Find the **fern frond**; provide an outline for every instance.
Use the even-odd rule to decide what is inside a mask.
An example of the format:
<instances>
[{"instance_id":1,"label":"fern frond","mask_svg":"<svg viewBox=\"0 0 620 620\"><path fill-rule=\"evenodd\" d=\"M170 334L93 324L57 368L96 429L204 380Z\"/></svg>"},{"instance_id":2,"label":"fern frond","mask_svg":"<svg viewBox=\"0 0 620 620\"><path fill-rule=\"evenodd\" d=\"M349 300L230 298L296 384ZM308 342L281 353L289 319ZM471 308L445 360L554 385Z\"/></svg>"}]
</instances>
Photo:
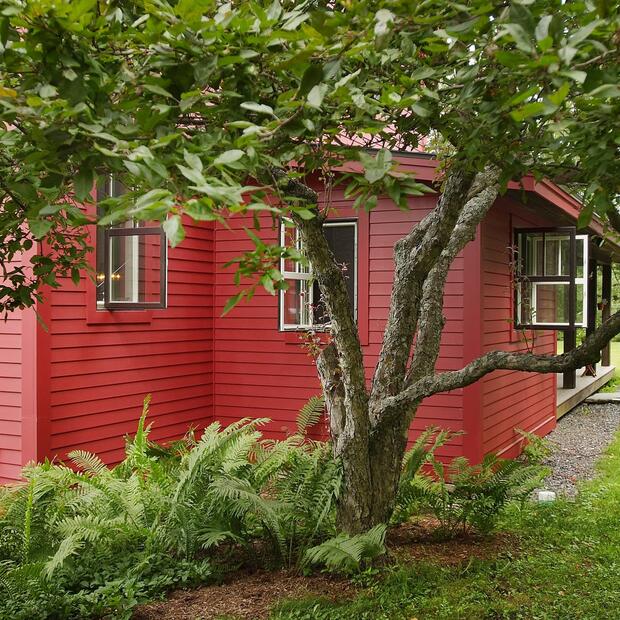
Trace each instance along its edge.
<instances>
[{"instance_id":1,"label":"fern frond","mask_svg":"<svg viewBox=\"0 0 620 620\"><path fill-rule=\"evenodd\" d=\"M107 467L97 455L83 450L75 450L67 454L74 465L82 471L93 476L101 476L108 470Z\"/></svg>"},{"instance_id":2,"label":"fern frond","mask_svg":"<svg viewBox=\"0 0 620 620\"><path fill-rule=\"evenodd\" d=\"M367 532L353 536L342 534L335 537L307 550L305 558L308 563L325 565L330 570L342 572L351 572L359 569L363 561L372 560L386 552L384 543L387 527L381 524L376 526Z\"/></svg>"},{"instance_id":3,"label":"fern frond","mask_svg":"<svg viewBox=\"0 0 620 620\"><path fill-rule=\"evenodd\" d=\"M297 434L303 437L305 437L310 427L311 427L318 423L325 410L325 399L323 395L317 395L311 397L304 405L299 412L297 418Z\"/></svg>"}]
</instances>

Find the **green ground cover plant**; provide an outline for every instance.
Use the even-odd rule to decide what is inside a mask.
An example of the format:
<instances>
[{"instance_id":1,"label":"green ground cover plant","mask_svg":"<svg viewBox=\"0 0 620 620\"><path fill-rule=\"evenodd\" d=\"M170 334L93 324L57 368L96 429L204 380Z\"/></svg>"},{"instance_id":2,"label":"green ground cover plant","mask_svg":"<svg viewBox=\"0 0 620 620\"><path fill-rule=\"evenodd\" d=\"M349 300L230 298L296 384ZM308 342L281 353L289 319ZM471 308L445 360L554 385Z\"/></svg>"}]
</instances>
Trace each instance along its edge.
<instances>
[{"instance_id":1,"label":"green ground cover plant","mask_svg":"<svg viewBox=\"0 0 620 620\"><path fill-rule=\"evenodd\" d=\"M192 431L179 441L163 447L149 440L148 398L134 437L127 440L125 460L110 469L95 455L79 450L70 453L70 463L44 463L24 468L24 483L3 489L0 495L0 618L22 619L51 618L129 618L135 605L164 595L172 589L212 582L241 567L282 568L307 573L320 569L354 576L372 569L373 560L386 553L386 523L354 536L337 532L336 505L342 476L340 465L332 456L330 444L309 440L306 432L323 415L323 398L313 397L300 411L296 433L281 441L265 439L259 429L266 419L243 420L222 429L217 422L207 427L198 439ZM420 436L404 458L397 510L392 525L419 515L434 514L439 520L438 535L452 537L467 531L489 532L513 499L520 497L538 481L542 470L528 461L504 461L491 456L480 466L472 466L460 458L444 467L434 453L455 435L432 427Z\"/></svg>"},{"instance_id":2,"label":"green ground cover plant","mask_svg":"<svg viewBox=\"0 0 620 620\"><path fill-rule=\"evenodd\" d=\"M272 620L384 620L426 620L538 619L569 620L610 620L618 618L620 604L620 434L600 462L597 479L582 485L577 501L560 500L550 504L512 503L500 521L498 528L516 537L514 548L500 549L495 557L471 560L462 564L447 565L428 561L401 562L370 576L365 582L367 589L354 599L338 605L319 599L284 603L272 613Z\"/></svg>"},{"instance_id":3,"label":"green ground cover plant","mask_svg":"<svg viewBox=\"0 0 620 620\"><path fill-rule=\"evenodd\" d=\"M147 424L148 398L135 436L127 442L125 460L114 468L107 468L97 456L80 450L70 453L71 464L47 463L24 468L24 484L4 489L0 498L0 618L29 619L44 618L129 617L135 604L174 588L214 580L226 567L226 561L237 562L246 555L258 556L264 565L292 567L304 564L307 550L334 535L334 503L340 484L340 467L331 457L328 444L309 441L303 433L323 410L322 399L312 399L300 413L298 433L278 442L263 439L259 429L267 420L242 420L224 429L216 422L205 429L199 440L192 434L166 448L150 442Z\"/></svg>"}]
</instances>

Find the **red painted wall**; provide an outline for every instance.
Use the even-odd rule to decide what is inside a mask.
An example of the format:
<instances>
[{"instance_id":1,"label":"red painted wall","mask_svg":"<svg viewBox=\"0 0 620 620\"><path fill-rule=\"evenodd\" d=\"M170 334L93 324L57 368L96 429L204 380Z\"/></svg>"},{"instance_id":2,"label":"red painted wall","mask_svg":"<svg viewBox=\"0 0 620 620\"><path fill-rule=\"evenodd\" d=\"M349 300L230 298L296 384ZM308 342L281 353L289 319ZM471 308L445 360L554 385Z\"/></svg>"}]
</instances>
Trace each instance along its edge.
<instances>
[{"instance_id":1,"label":"red painted wall","mask_svg":"<svg viewBox=\"0 0 620 620\"><path fill-rule=\"evenodd\" d=\"M216 418L226 424L243 417L269 417L272 421L267 428L274 435L282 437L293 431L298 410L311 395L319 393L320 389L313 361L300 345L297 332L279 332L278 313L278 298L260 290L249 303L242 303L224 317L219 316L227 299L237 291L233 282L233 269L225 269L224 264L250 247L243 226L249 222L240 217L229 221L230 228L218 227L216 231L215 359L214 392ZM366 376L370 380L379 352L388 311L393 273L393 244L434 206L437 197L433 195L411 199L411 211L402 212L388 199L380 200L377 208L369 214L350 211L350 201L344 199L341 190L335 190L333 197L336 212L332 219L358 217L358 320L365 357ZM463 257L458 257L449 275L445 298L445 314L447 318L438 370L457 369L463 364ZM463 429L461 391L429 398L419 410L413 425L414 434L432 423L456 430ZM275 242L279 232L265 219L261 236L267 241ZM444 448L444 456L462 453L462 437Z\"/></svg>"},{"instance_id":2,"label":"red painted wall","mask_svg":"<svg viewBox=\"0 0 620 620\"><path fill-rule=\"evenodd\" d=\"M0 481L17 478L20 464L32 458L65 454L76 447L99 453L110 464L122 458L123 435L134 431L145 394L153 393L151 416L156 441L180 436L192 425L202 428L215 418L226 424L243 417L270 417L269 433L281 437L293 431L297 413L308 397L320 391L314 365L294 332L279 332L277 299L260 290L249 304L243 303L225 317L219 316L226 300L238 290L233 283L233 270L223 265L251 246L242 227L249 222L240 217L231 219L229 228L190 224L186 240L169 254L169 308L145 312L96 312L94 286L85 276L78 287L69 282L50 293L39 310L50 331L36 325L33 313L17 313L0 326ZM437 371L456 369L483 352L494 348L524 349L512 327L512 293L508 255L513 226L548 225L514 202L502 198L487 217L476 240L456 259L447 282L444 313L447 319ZM487 450L514 454L519 440L515 427L545 433L555 425L555 376L497 372L475 385L425 400L414 422L411 437L430 424L467 432L442 450L443 457L464 454L476 462ZM402 212L386 198L369 214L350 211L350 202L335 191L336 218L358 217L358 320L365 357L366 375L370 381L380 348L393 278L393 244L435 205L433 195L411 199L410 211ZM419 178L432 179L434 164L426 160L405 160L403 166L419 167ZM552 331L537 336L536 351L553 352L556 341ZM261 235L268 241L276 241L279 232L266 220Z\"/></svg>"},{"instance_id":3,"label":"red painted wall","mask_svg":"<svg viewBox=\"0 0 620 620\"><path fill-rule=\"evenodd\" d=\"M6 321L0 319L0 484L19 479L21 466L28 461L36 459L35 419L36 409L36 386L35 381L36 347L35 334L36 316L33 309L12 312ZM21 261L13 264L28 264L28 256L24 255Z\"/></svg>"},{"instance_id":4,"label":"red painted wall","mask_svg":"<svg viewBox=\"0 0 620 620\"><path fill-rule=\"evenodd\" d=\"M544 435L556 426L556 374L544 375L511 371L495 371L482 380L483 441L483 452L499 452L506 456L512 456L519 452L521 436L514 429L520 429ZM528 345L512 327L513 307L513 290L511 284L509 247L513 245L513 227L548 226L553 224L543 220L511 200L503 198L496 203L482 225L482 275L483 351L500 350L525 351ZM534 351L542 354L555 352L556 338L554 331L536 331L533 342Z\"/></svg>"},{"instance_id":5,"label":"red painted wall","mask_svg":"<svg viewBox=\"0 0 620 620\"><path fill-rule=\"evenodd\" d=\"M21 348L23 327L23 311L16 311L10 315L7 321L0 321L0 484L17 478L22 461L22 375L24 371Z\"/></svg>"},{"instance_id":6,"label":"red painted wall","mask_svg":"<svg viewBox=\"0 0 620 620\"><path fill-rule=\"evenodd\" d=\"M39 355L50 360L40 368L39 385L44 384L38 403L40 432L47 445L40 448L43 453L62 457L76 447L98 453L108 463L115 463L122 457L125 434L135 431L145 394L152 393L150 420L153 424L152 438L161 441L182 436L191 425L202 428L212 421L213 349L213 225L187 225L187 238L180 247L170 250L168 273L168 309L144 311L96 312L94 285L84 276L78 288L69 282L51 293L45 306L49 316L49 334L39 330Z\"/></svg>"}]
</instances>

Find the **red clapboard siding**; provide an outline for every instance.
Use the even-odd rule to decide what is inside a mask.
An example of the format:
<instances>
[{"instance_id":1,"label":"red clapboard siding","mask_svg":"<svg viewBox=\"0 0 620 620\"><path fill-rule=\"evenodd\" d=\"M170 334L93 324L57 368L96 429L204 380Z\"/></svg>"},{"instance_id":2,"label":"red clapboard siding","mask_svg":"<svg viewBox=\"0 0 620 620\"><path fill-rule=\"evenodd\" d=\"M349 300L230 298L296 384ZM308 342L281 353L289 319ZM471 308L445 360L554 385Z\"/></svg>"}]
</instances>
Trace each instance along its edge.
<instances>
[{"instance_id":1,"label":"red clapboard siding","mask_svg":"<svg viewBox=\"0 0 620 620\"><path fill-rule=\"evenodd\" d=\"M27 310L16 310L9 315L6 320L0 319L0 484L11 482L20 479L21 464L33 458L34 401L32 395L34 373L33 364L35 315L33 309ZM29 265L28 255L24 255L19 259L8 266Z\"/></svg>"},{"instance_id":2,"label":"red clapboard siding","mask_svg":"<svg viewBox=\"0 0 620 620\"><path fill-rule=\"evenodd\" d=\"M484 452L496 452L506 456L514 456L519 452L521 441L516 429L529 431L544 435L555 426L556 389L555 376L509 371L495 371L482 380L482 400L483 420L482 427ZM513 306L509 248L513 243L513 227L553 225L531 214L518 204L508 199L501 199L493 207L482 225L482 272L483 352L498 349L516 351L525 350L525 346L512 326ZM536 334L534 349L537 353L554 353L556 344L555 333L541 331Z\"/></svg>"},{"instance_id":3,"label":"red clapboard siding","mask_svg":"<svg viewBox=\"0 0 620 620\"><path fill-rule=\"evenodd\" d=\"M214 364L214 387L215 417L225 425L244 417L267 417L272 421L262 429L269 435L282 438L294 431L298 410L309 397L321 391L313 361L292 334L279 332L278 298L259 289L251 302L241 304L224 317L219 316L226 300L238 290L234 285L232 268L224 269L224 263L252 247L242 227L252 224L241 216L228 221L230 228L216 227L215 255L216 274L214 319L215 333ZM341 190L335 190L333 200L339 205L335 219L358 218L358 303L361 337L364 351L366 375L370 381L379 352L388 311L393 277L393 244L402 237L435 206L436 196L417 197L410 200L410 211L402 212L389 199L381 199L376 209L369 214L352 211ZM462 257L458 257L449 276L445 298L446 327L442 340L442 353L437 365L438 370L461 368L463 361L463 314L464 266ZM419 409L412 427L411 439L429 425L436 425L455 430L462 430L462 392L458 391L429 398ZM276 241L278 232L266 217L260 235L266 241ZM459 436L440 453L445 457L461 454L463 440Z\"/></svg>"},{"instance_id":4,"label":"red clapboard siding","mask_svg":"<svg viewBox=\"0 0 620 620\"><path fill-rule=\"evenodd\" d=\"M152 395L150 421L153 426L152 439L165 440L181 436L192 426L202 428L213 420L213 255L214 233L213 224L186 226L187 238L180 246L169 251L168 276L168 308L132 316L131 312L93 313L95 307L94 292L84 276L78 287L68 282L60 289L52 292L48 301L50 320L50 334L40 339L41 345L49 348L48 398L46 403L39 403L40 416L44 415L48 425L48 454L62 458L74 448L96 451L110 464L122 459L123 436L134 431L142 409L142 402L147 393ZM140 315L139 322L98 323L101 314L124 320Z\"/></svg>"}]
</instances>

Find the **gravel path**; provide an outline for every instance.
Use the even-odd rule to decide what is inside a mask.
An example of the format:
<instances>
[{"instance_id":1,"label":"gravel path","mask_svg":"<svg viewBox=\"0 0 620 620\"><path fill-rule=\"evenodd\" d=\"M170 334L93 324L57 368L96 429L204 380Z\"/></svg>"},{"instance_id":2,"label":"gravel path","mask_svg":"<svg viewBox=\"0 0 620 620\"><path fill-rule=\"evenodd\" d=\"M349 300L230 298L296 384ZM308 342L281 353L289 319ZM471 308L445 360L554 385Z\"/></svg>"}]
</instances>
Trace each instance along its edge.
<instances>
[{"instance_id":1,"label":"gravel path","mask_svg":"<svg viewBox=\"0 0 620 620\"><path fill-rule=\"evenodd\" d=\"M544 488L572 497L577 494L576 482L594 477L596 462L612 440L616 431L620 428L620 404L611 403L607 404L583 404L564 416L559 422L555 430L547 436L552 444L553 454L544 462L554 471L546 480Z\"/></svg>"}]
</instances>

